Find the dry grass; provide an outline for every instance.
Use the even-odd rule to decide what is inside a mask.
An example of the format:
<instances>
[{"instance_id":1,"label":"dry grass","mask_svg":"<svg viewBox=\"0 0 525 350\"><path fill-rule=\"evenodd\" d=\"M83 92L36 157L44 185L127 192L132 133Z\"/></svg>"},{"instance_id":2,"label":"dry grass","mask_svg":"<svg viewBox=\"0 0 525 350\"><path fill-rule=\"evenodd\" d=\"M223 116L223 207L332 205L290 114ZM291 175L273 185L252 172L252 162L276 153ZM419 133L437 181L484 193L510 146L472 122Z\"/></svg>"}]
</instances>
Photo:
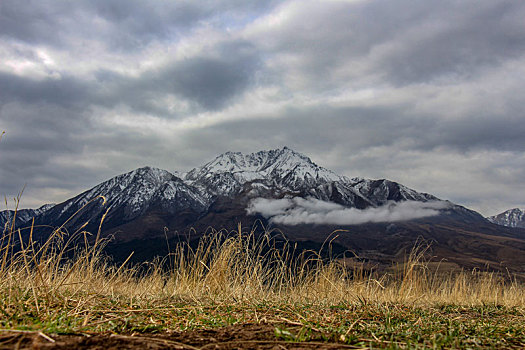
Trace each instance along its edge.
<instances>
[{"instance_id":1,"label":"dry grass","mask_svg":"<svg viewBox=\"0 0 525 350\"><path fill-rule=\"evenodd\" d=\"M512 307L525 307L525 289L522 283L491 273L476 271L445 275L430 271L423 259L423 249L416 248L397 272L380 276L360 270L351 270L338 260L326 261L312 252L307 256L294 254L291 247L275 248L270 233L258 237L252 232L244 232L240 229L234 233L214 232L201 240L197 248L193 249L187 244L180 244L169 256L169 272L162 268L160 261L148 264L148 273L143 273L143 269L110 264L103 254L104 241L98 239L90 246L86 232L77 232L69 237L58 229L54 231L49 240L38 246L29 238L24 241L20 230L10 231L2 237L0 252L0 287L5 291L22 290L29 295L36 308L45 310L47 301L52 301L66 292L72 297L86 294L103 296L116 295L124 298L149 299L179 298L193 300L264 302L308 303L329 304L363 302L407 303L424 306L446 303L467 306L490 304ZM85 245L72 247L72 242L78 242L79 237L85 240ZM22 243L21 250L14 252L14 241Z\"/></svg>"},{"instance_id":2,"label":"dry grass","mask_svg":"<svg viewBox=\"0 0 525 350\"><path fill-rule=\"evenodd\" d=\"M94 241L89 241L87 232L66 233L62 227L57 228L44 244L36 245L32 238L32 227L26 236L12 224L7 227L0 242L0 329L36 330L55 333L112 331L117 333L166 331L176 329L194 329L252 322L276 323L276 337L292 340L311 339L320 332L324 338L351 344L402 348L412 343L431 347L508 346L522 346L525 342L525 288L522 283L490 273L466 272L444 275L430 270L424 259L424 247L417 247L395 273L378 276L361 270L349 269L339 260L325 261L311 252L307 255L295 255L292 246L276 249L270 233L259 235L239 229L233 233L216 232L203 238L194 250L187 243L176 246L168 258L169 270L163 269L160 261L148 265L147 271L125 264L118 266L109 263L102 253L104 245L99 230ZM300 331L289 331L286 327L300 327Z\"/></svg>"}]
</instances>

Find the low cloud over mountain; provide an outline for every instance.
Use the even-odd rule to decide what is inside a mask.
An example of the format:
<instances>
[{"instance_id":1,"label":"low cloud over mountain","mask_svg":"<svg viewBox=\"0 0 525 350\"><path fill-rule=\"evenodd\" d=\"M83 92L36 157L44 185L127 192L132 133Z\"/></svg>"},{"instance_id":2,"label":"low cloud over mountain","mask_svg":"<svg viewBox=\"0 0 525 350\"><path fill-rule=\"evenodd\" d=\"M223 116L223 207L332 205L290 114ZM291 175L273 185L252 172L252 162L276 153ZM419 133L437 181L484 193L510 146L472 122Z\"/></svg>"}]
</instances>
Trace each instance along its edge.
<instances>
[{"instance_id":1,"label":"low cloud over mountain","mask_svg":"<svg viewBox=\"0 0 525 350\"><path fill-rule=\"evenodd\" d=\"M274 223L288 225L311 224L354 225L368 223L404 221L439 215L441 210L450 207L449 203L442 201L435 201L423 202L413 201L397 202L391 201L382 206L364 209L348 208L338 204L324 201L313 198L296 198L272 199L258 198L251 201L247 210L248 214L260 214Z\"/></svg>"}]
</instances>

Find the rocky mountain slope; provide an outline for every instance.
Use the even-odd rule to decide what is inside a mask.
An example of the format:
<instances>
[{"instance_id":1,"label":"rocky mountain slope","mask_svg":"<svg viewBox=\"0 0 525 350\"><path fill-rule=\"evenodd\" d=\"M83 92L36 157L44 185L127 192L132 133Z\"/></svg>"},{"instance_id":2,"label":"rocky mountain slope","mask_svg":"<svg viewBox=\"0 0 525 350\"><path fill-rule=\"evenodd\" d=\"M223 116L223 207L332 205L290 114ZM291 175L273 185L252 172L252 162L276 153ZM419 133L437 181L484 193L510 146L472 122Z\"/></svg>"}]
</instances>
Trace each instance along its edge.
<instances>
[{"instance_id":1,"label":"rocky mountain slope","mask_svg":"<svg viewBox=\"0 0 525 350\"><path fill-rule=\"evenodd\" d=\"M8 210L0 211L0 233L8 229L8 226L13 225L13 219L14 221L14 226L19 227L31 221L32 219L41 215L48 210L55 206L55 204L46 204L36 209L28 209L12 210Z\"/></svg>"},{"instance_id":2,"label":"rocky mountain slope","mask_svg":"<svg viewBox=\"0 0 525 350\"><path fill-rule=\"evenodd\" d=\"M491 216L487 218L490 222L500 225L508 227L516 227L525 228L525 209L515 208L514 209L510 209L497 215Z\"/></svg>"}]
</instances>

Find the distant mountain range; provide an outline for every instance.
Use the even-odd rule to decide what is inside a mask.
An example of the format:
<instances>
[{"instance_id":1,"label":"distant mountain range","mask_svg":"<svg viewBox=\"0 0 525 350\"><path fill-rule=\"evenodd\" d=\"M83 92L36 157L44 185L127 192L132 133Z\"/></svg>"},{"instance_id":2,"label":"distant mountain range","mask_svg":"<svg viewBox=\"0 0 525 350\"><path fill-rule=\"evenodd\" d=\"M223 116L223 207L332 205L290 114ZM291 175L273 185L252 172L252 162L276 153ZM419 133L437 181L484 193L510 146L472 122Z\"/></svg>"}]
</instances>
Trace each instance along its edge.
<instances>
[{"instance_id":1,"label":"distant mountain range","mask_svg":"<svg viewBox=\"0 0 525 350\"><path fill-rule=\"evenodd\" d=\"M492 222L499 225L510 227L514 227L525 228L525 210L517 208L513 208L515 209L510 209L497 215L488 217L487 219Z\"/></svg>"},{"instance_id":2,"label":"distant mountain range","mask_svg":"<svg viewBox=\"0 0 525 350\"><path fill-rule=\"evenodd\" d=\"M16 215L14 210L8 210L0 211L0 228L7 230L7 226L13 225L13 218L15 227L20 227L30 222L33 218L37 217L53 207L56 204L46 204L36 209L24 209L16 210Z\"/></svg>"},{"instance_id":3,"label":"distant mountain range","mask_svg":"<svg viewBox=\"0 0 525 350\"><path fill-rule=\"evenodd\" d=\"M341 251L351 250L366 262L383 264L399 258L421 238L431 242L437 258L446 259L452 264L464 267L485 265L495 267L503 265L525 266L525 235L523 231L494 225L474 211L425 193L421 193L392 181L344 177L317 165L306 156L286 148L246 154L229 152L220 155L211 161L186 173L174 173L151 167L144 167L115 177L62 203L18 211L15 223L17 227L28 226L33 218L40 228L34 236L44 238L49 231L44 228L63 226L71 232L86 224L85 229L96 231L101 218L107 212L103 225L104 233L115 237L108 249L117 256L127 250L139 250L137 256L147 259L164 251L167 238L175 240L192 232L196 236L210 227L235 229L239 223L248 228L258 222L265 227L279 229L291 240L310 248L320 247L334 229L348 229L331 242ZM2 228L12 220L14 212L4 210L0 215ZM520 258L512 260L513 254L520 254Z\"/></svg>"}]
</instances>

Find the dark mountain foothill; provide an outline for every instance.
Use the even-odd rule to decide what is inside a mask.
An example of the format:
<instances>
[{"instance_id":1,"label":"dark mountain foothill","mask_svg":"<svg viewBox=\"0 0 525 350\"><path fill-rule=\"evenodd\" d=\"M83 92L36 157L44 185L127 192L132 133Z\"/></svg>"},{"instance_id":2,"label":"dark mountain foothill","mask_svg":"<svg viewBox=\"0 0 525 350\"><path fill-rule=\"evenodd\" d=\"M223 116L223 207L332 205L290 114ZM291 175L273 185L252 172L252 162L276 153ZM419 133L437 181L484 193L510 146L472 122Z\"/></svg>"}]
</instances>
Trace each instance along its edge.
<instances>
[{"instance_id":1,"label":"dark mountain foothill","mask_svg":"<svg viewBox=\"0 0 525 350\"><path fill-rule=\"evenodd\" d=\"M45 240L52 228L61 227L71 233L81 228L96 234L103 215L102 236L113 238L105 250L120 262L135 250L134 261L143 261L168 254L168 246L172 247L182 240L195 241L211 228L218 230L235 231L239 224L246 230L254 229L259 233L269 230L282 235L302 249L319 250L329 242L341 257L345 250L352 261L374 266L388 266L395 262L402 262L414 246L423 242L431 245L426 255L445 266L464 268L475 268L525 273L525 229L496 225L476 212L428 194L418 192L395 182L384 179L374 180L341 176L312 162L310 158L286 148L247 154L228 152L220 155L212 161L185 174L174 173L151 167L144 167L115 177L62 203L18 211L15 225L19 228L30 226L33 218L35 223L34 239ZM3 227L12 222L13 211L0 212L0 223Z\"/></svg>"}]
</instances>

